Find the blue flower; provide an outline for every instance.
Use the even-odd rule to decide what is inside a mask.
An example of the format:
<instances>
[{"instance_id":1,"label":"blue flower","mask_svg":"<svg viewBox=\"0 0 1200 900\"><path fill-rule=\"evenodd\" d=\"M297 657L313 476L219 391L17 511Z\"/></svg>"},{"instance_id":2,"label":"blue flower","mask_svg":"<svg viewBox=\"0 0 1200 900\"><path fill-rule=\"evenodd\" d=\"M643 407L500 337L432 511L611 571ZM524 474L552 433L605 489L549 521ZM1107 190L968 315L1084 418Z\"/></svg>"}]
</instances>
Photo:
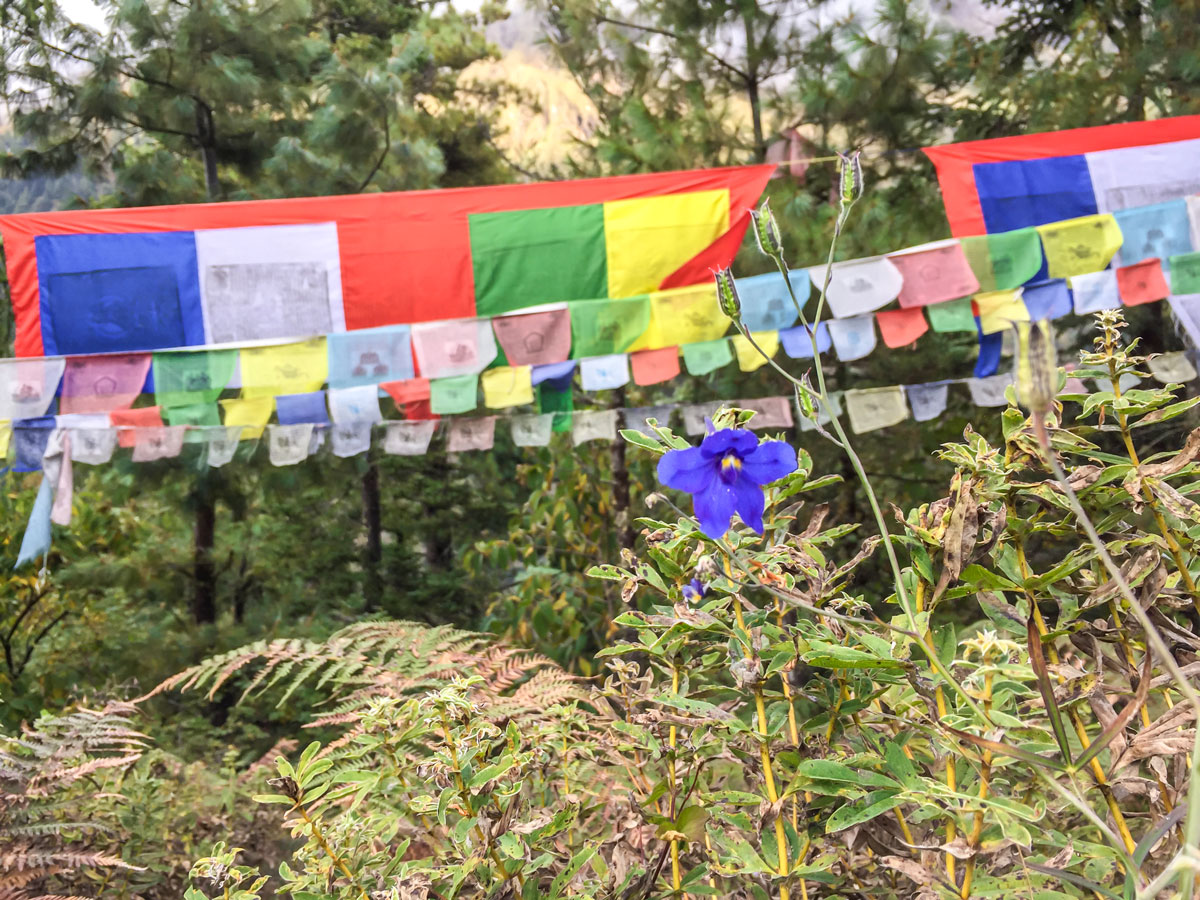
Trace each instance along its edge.
<instances>
[{"instance_id":1,"label":"blue flower","mask_svg":"<svg viewBox=\"0 0 1200 900\"><path fill-rule=\"evenodd\" d=\"M720 538L728 530L733 514L737 513L745 524L760 535L763 531L764 494L762 486L773 482L798 469L795 449L783 441L758 442L757 436L745 429L720 429L706 436L699 447L668 451L659 461L657 471L659 481L666 486L692 494L695 514L703 533L713 538Z\"/></svg>"},{"instance_id":2,"label":"blue flower","mask_svg":"<svg viewBox=\"0 0 1200 900\"><path fill-rule=\"evenodd\" d=\"M695 603L702 599L707 593L707 585L697 577L692 579L689 583L683 585L681 591L683 599L689 602Z\"/></svg>"}]
</instances>

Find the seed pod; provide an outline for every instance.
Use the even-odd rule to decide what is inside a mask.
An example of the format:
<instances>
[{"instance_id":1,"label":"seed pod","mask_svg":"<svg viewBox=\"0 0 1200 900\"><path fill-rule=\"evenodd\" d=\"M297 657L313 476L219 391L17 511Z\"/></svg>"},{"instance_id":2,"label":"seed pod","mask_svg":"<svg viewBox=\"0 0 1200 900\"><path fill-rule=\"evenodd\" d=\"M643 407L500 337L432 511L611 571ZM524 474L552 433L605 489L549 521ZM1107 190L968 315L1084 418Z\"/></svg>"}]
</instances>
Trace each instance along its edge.
<instances>
[{"instance_id":1,"label":"seed pod","mask_svg":"<svg viewBox=\"0 0 1200 900\"><path fill-rule=\"evenodd\" d=\"M714 273L716 284L719 305L726 316L736 323L741 322L741 304L735 280L731 268L718 270Z\"/></svg>"},{"instance_id":2,"label":"seed pod","mask_svg":"<svg viewBox=\"0 0 1200 900\"><path fill-rule=\"evenodd\" d=\"M841 202L844 206L852 204L861 196L863 189L863 174L861 162L861 152L856 150L848 154L838 152L840 181L840 192Z\"/></svg>"},{"instance_id":3,"label":"seed pod","mask_svg":"<svg viewBox=\"0 0 1200 900\"><path fill-rule=\"evenodd\" d=\"M759 208L751 211L754 227L754 232L760 251L773 258L782 257L783 249L781 233L767 199L763 201Z\"/></svg>"},{"instance_id":4,"label":"seed pod","mask_svg":"<svg viewBox=\"0 0 1200 900\"><path fill-rule=\"evenodd\" d=\"M1057 391L1058 375L1054 337L1048 320L1016 323L1018 340L1016 372L1017 399L1033 413L1043 414L1051 408Z\"/></svg>"}]
</instances>

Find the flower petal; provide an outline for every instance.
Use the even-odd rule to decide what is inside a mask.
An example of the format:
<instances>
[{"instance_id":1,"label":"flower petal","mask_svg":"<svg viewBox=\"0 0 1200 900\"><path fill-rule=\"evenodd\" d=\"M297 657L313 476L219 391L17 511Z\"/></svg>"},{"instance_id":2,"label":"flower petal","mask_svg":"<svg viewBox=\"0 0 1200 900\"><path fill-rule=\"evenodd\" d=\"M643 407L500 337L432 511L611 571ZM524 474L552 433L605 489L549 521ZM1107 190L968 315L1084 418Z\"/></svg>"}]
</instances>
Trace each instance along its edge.
<instances>
[{"instance_id":1,"label":"flower petal","mask_svg":"<svg viewBox=\"0 0 1200 900\"><path fill-rule=\"evenodd\" d=\"M730 521L735 510L735 498L731 487L718 477L704 490L694 494L694 511L703 533L712 538L721 538L729 528Z\"/></svg>"},{"instance_id":2,"label":"flower petal","mask_svg":"<svg viewBox=\"0 0 1200 900\"><path fill-rule=\"evenodd\" d=\"M744 458L741 473L742 477L759 485L769 484L793 472L798 468L796 451L791 445L783 441L764 441L753 452Z\"/></svg>"},{"instance_id":3,"label":"flower petal","mask_svg":"<svg viewBox=\"0 0 1200 900\"><path fill-rule=\"evenodd\" d=\"M738 478L731 487L734 497L735 509L742 521L756 533L761 535L764 531L763 520L763 515L765 503L764 494L761 487L745 478Z\"/></svg>"},{"instance_id":4,"label":"flower petal","mask_svg":"<svg viewBox=\"0 0 1200 900\"><path fill-rule=\"evenodd\" d=\"M741 458L753 452L757 444L757 436L752 432L746 429L727 429L716 431L704 438L700 446L704 453L711 457L722 456L731 451L735 453Z\"/></svg>"},{"instance_id":5,"label":"flower petal","mask_svg":"<svg viewBox=\"0 0 1200 900\"><path fill-rule=\"evenodd\" d=\"M664 486L694 494L705 489L717 475L719 463L706 456L700 448L692 448L668 451L658 462L657 471L658 479Z\"/></svg>"}]
</instances>

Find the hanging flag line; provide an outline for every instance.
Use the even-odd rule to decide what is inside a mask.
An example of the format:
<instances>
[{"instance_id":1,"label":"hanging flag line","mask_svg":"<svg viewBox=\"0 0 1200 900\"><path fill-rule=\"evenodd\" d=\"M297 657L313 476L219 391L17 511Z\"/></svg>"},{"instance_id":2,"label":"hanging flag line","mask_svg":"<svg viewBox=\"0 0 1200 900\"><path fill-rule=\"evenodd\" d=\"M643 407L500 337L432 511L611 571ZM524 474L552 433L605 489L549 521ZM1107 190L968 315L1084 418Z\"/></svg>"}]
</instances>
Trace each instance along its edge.
<instances>
[{"instance_id":1,"label":"hanging flag line","mask_svg":"<svg viewBox=\"0 0 1200 900\"><path fill-rule=\"evenodd\" d=\"M312 457L328 442L333 456L352 457L369 451L381 428L383 453L401 456L425 456L442 421L433 417L384 421L376 390L361 391L356 401L346 397L329 403L334 422L297 421L286 424L266 424L266 417L247 415L234 424L218 425L164 425L156 407L127 411L125 418L82 413L27 419L0 426L0 458L7 459L11 444L16 454L12 472L44 471L15 568L48 554L52 523L69 526L72 513L74 462L97 465L111 461L118 446L130 448L132 462L148 462L180 456L186 442L202 444L205 464L216 468L230 463L244 440L250 439L242 458L251 457L265 433L270 464L289 467ZM617 438L618 416L626 428L650 434L650 419L667 426L678 410L686 435L704 434L708 419L720 406L736 406L757 412L749 424L751 429L787 431L799 423L800 432L812 431L844 412L854 434L861 434L893 426L911 418L919 422L934 420L945 412L951 384L966 384L972 404L983 408L1007 405L1006 391L1014 381L1010 372L1001 375L833 392L818 410L817 421L794 415L794 396L602 410L546 410L547 404L536 414L452 418L444 421L447 453L486 451L494 446L497 420L507 422L514 446L531 447L548 446L553 433L569 430L575 447L597 440L611 441ZM1197 372L1187 353L1178 351L1149 358L1146 365L1156 380L1167 385L1196 379ZM1069 377L1059 397L1077 399L1089 390L1079 379ZM1120 388L1126 392L1141 382L1136 376L1124 376ZM414 401L408 400L405 412L413 412Z\"/></svg>"},{"instance_id":2,"label":"hanging flag line","mask_svg":"<svg viewBox=\"0 0 1200 900\"><path fill-rule=\"evenodd\" d=\"M216 402L226 388L241 389L241 402L221 400L224 417L257 414L270 398L314 393L328 383L331 392L372 385L430 403L435 414L455 414L475 409L477 384L490 408L529 404L538 378L577 356L585 391L609 389L629 381L649 386L680 374L680 353L690 375L704 375L736 359L746 372L767 362L741 334L725 337L730 323L717 306L711 283L616 300L575 301L488 319L466 319L340 332L290 343L256 342L238 347L0 360L0 421L43 416L58 392L62 414L130 411L144 387L151 387L170 424L221 425ZM816 325L817 349L846 362L864 358L881 342L892 349L909 345L926 333L971 332L982 336L976 377L993 374L999 363L999 335L1013 323L1170 299L1185 326L1200 317L1200 239L1200 195L1181 200L997 234L935 242L884 256L833 264L827 298L832 317ZM812 341L797 317L781 273L738 278L743 324L770 356L781 348L792 358L812 357ZM802 301L825 279L825 266L790 271L787 279ZM1147 252L1161 253L1115 269L1105 268L1123 245L1131 257ZM1043 268L1051 278L1029 282ZM1169 260L1170 286L1160 261Z\"/></svg>"}]
</instances>

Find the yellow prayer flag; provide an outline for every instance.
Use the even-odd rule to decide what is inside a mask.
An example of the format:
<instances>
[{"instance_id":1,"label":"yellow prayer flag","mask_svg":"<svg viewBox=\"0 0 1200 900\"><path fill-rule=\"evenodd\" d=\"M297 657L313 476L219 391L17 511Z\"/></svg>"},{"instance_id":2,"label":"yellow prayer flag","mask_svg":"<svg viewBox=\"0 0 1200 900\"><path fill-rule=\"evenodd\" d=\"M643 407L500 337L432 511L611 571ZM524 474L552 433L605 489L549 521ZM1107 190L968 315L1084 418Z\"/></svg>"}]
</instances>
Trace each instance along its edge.
<instances>
[{"instance_id":1,"label":"yellow prayer flag","mask_svg":"<svg viewBox=\"0 0 1200 900\"><path fill-rule=\"evenodd\" d=\"M773 358L777 353L780 341L777 330L750 333L759 350L742 334L735 335L732 339L740 370L744 372L752 372L767 364L769 358Z\"/></svg>"},{"instance_id":2,"label":"yellow prayer flag","mask_svg":"<svg viewBox=\"0 0 1200 900\"><path fill-rule=\"evenodd\" d=\"M484 371L480 376L479 381L483 391L485 405L489 408L497 409L530 404L534 401L531 377L531 366L518 366L516 367L498 367Z\"/></svg>"},{"instance_id":3,"label":"yellow prayer flag","mask_svg":"<svg viewBox=\"0 0 1200 900\"><path fill-rule=\"evenodd\" d=\"M280 345L244 349L240 350L242 393L243 398L270 397L284 394L307 393L321 389L328 377L328 361L325 337L320 337L305 341Z\"/></svg>"},{"instance_id":4,"label":"yellow prayer flag","mask_svg":"<svg viewBox=\"0 0 1200 900\"><path fill-rule=\"evenodd\" d=\"M980 321L980 329L985 335L1006 331L1016 322L1030 322L1030 314L1022 299L1022 294L1020 289L982 293L975 295L973 299L977 307Z\"/></svg>"},{"instance_id":5,"label":"yellow prayer flag","mask_svg":"<svg viewBox=\"0 0 1200 900\"><path fill-rule=\"evenodd\" d=\"M10 443L12 432L12 427L11 420L4 420L0 422L0 461L6 460Z\"/></svg>"},{"instance_id":6,"label":"yellow prayer flag","mask_svg":"<svg viewBox=\"0 0 1200 900\"><path fill-rule=\"evenodd\" d=\"M631 297L657 290L664 279L705 249L729 229L730 207L729 190L722 189L604 202L604 231L607 255L608 297L613 298Z\"/></svg>"},{"instance_id":7,"label":"yellow prayer flag","mask_svg":"<svg viewBox=\"0 0 1200 900\"><path fill-rule=\"evenodd\" d=\"M1077 218L1036 226L1042 242L1050 278L1064 278L1100 271L1106 267L1121 246L1123 239L1120 227L1112 214L1106 213Z\"/></svg>"},{"instance_id":8,"label":"yellow prayer flag","mask_svg":"<svg viewBox=\"0 0 1200 900\"><path fill-rule=\"evenodd\" d=\"M224 426L244 426L240 436L240 440L256 439L262 436L264 427L271 417L274 407L274 399L271 395L252 398L237 398L221 400L220 404L224 412Z\"/></svg>"}]
</instances>

